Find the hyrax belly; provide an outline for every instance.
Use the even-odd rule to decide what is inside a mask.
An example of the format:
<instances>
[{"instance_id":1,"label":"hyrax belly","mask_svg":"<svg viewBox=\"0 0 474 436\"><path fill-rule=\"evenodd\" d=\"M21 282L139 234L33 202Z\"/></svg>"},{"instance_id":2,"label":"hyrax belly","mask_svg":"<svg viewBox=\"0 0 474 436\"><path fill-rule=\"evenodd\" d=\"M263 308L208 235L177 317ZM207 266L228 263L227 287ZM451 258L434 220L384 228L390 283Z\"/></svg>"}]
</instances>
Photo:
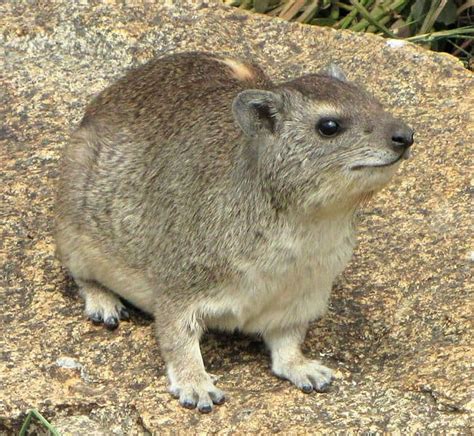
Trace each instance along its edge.
<instances>
[{"instance_id":1,"label":"hyrax belly","mask_svg":"<svg viewBox=\"0 0 474 436\"><path fill-rule=\"evenodd\" d=\"M341 271L350 258L353 248L353 236L350 232L350 228L346 223L344 232L331 226L315 229L315 234L306 234L296 238L289 238L276 244L280 247L265 260L261 258L258 263L250 265L241 265L240 269L244 271L240 279L218 291L211 301L205 303L205 322L207 327L230 331L237 330L250 333L262 333L276 329L283 329L307 323L323 315L326 310L333 280ZM332 240L328 245L328 238Z\"/></svg>"},{"instance_id":2,"label":"hyrax belly","mask_svg":"<svg viewBox=\"0 0 474 436\"><path fill-rule=\"evenodd\" d=\"M331 285L327 272L323 272L316 267L311 270L309 266L302 271L305 275L303 276L296 272L297 268L292 271L287 271L287 275L279 274L274 275L256 270L249 271L244 279L225 287L213 300L206 304L206 312L205 323L208 328L229 331L238 330L247 333L255 333L259 334L276 328L280 328L308 322L324 314L326 310Z\"/></svg>"}]
</instances>

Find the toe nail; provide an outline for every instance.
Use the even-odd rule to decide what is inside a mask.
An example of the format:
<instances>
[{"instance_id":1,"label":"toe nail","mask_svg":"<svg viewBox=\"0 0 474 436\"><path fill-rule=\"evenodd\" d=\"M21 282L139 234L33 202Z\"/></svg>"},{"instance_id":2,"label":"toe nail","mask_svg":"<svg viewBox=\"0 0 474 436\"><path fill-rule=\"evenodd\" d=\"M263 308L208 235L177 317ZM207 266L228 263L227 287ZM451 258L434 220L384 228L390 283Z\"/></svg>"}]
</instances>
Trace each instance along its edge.
<instances>
[{"instance_id":1,"label":"toe nail","mask_svg":"<svg viewBox=\"0 0 474 436\"><path fill-rule=\"evenodd\" d=\"M317 392L323 393L328 391L331 383L325 382L322 383L318 384L316 388Z\"/></svg>"},{"instance_id":2,"label":"toe nail","mask_svg":"<svg viewBox=\"0 0 474 436\"><path fill-rule=\"evenodd\" d=\"M93 324L97 325L102 323L103 321L103 320L102 316L98 313L95 313L90 316L90 320L91 320Z\"/></svg>"},{"instance_id":3,"label":"toe nail","mask_svg":"<svg viewBox=\"0 0 474 436\"><path fill-rule=\"evenodd\" d=\"M210 413L212 410L212 406L209 404L205 404L198 407L198 408L201 413Z\"/></svg>"},{"instance_id":4,"label":"toe nail","mask_svg":"<svg viewBox=\"0 0 474 436\"><path fill-rule=\"evenodd\" d=\"M104 323L106 328L110 330L113 330L117 328L119 324L117 318L112 316L107 318Z\"/></svg>"},{"instance_id":5,"label":"toe nail","mask_svg":"<svg viewBox=\"0 0 474 436\"><path fill-rule=\"evenodd\" d=\"M309 384L306 384L301 387L303 388L301 388L304 393L311 393L313 390L313 386Z\"/></svg>"},{"instance_id":6,"label":"toe nail","mask_svg":"<svg viewBox=\"0 0 474 436\"><path fill-rule=\"evenodd\" d=\"M128 320L130 319L130 315L128 311L124 308L122 308L120 312L120 318L123 320Z\"/></svg>"},{"instance_id":7,"label":"toe nail","mask_svg":"<svg viewBox=\"0 0 474 436\"><path fill-rule=\"evenodd\" d=\"M189 409L193 409L197 406L196 405L193 401L189 400L183 400L183 401L179 403L185 408Z\"/></svg>"},{"instance_id":8,"label":"toe nail","mask_svg":"<svg viewBox=\"0 0 474 436\"><path fill-rule=\"evenodd\" d=\"M213 398L213 403L217 405L220 405L224 403L226 399L225 396L220 396L222 397L217 397Z\"/></svg>"}]
</instances>

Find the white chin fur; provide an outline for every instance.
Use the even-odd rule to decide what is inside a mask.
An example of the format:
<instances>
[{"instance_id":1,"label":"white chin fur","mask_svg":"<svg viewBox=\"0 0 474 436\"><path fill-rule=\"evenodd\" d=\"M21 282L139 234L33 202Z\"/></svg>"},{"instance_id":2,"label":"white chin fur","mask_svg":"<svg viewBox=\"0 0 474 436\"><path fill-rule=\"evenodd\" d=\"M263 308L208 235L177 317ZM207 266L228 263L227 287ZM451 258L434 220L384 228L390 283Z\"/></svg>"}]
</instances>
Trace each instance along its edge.
<instances>
[{"instance_id":1,"label":"white chin fur","mask_svg":"<svg viewBox=\"0 0 474 436\"><path fill-rule=\"evenodd\" d=\"M357 189L361 192L376 191L383 188L390 180L396 171L399 165L398 163L384 167L364 167L357 170L350 170L350 176L356 183Z\"/></svg>"}]
</instances>

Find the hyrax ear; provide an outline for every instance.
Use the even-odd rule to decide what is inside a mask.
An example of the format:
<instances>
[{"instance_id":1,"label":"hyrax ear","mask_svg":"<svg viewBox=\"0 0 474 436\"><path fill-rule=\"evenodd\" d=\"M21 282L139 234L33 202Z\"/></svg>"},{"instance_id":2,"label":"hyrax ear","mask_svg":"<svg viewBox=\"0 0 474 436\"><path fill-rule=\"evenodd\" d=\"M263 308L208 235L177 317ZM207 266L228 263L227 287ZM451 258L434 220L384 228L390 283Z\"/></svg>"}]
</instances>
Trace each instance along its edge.
<instances>
[{"instance_id":1,"label":"hyrax ear","mask_svg":"<svg viewBox=\"0 0 474 436\"><path fill-rule=\"evenodd\" d=\"M327 65L321 72L322 75L325 75L333 78L343 82L347 82L348 80L345 74L341 68L337 65L333 63Z\"/></svg>"},{"instance_id":2,"label":"hyrax ear","mask_svg":"<svg viewBox=\"0 0 474 436\"><path fill-rule=\"evenodd\" d=\"M283 104L281 96L273 92L264 90L252 90L243 91L237 95L233 102L232 109L234 117L237 122L245 134L251 137L256 135L259 131L266 130L273 133L277 122L281 115L281 111Z\"/></svg>"}]
</instances>

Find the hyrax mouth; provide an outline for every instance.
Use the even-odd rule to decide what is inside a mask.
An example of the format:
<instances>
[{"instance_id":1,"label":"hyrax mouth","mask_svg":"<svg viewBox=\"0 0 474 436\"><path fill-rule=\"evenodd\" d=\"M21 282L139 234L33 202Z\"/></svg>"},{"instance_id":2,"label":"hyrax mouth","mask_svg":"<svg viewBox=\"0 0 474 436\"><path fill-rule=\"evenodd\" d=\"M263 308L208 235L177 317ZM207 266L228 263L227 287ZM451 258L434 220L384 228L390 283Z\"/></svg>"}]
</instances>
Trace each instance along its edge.
<instances>
[{"instance_id":1,"label":"hyrax mouth","mask_svg":"<svg viewBox=\"0 0 474 436\"><path fill-rule=\"evenodd\" d=\"M381 164L368 164L366 165L362 164L351 167L351 170L358 170L370 168L383 168L392 166L399 162L399 161L403 159L405 160L409 159L410 155L410 151L411 150L407 149L402 153L395 159L390 162Z\"/></svg>"}]
</instances>

